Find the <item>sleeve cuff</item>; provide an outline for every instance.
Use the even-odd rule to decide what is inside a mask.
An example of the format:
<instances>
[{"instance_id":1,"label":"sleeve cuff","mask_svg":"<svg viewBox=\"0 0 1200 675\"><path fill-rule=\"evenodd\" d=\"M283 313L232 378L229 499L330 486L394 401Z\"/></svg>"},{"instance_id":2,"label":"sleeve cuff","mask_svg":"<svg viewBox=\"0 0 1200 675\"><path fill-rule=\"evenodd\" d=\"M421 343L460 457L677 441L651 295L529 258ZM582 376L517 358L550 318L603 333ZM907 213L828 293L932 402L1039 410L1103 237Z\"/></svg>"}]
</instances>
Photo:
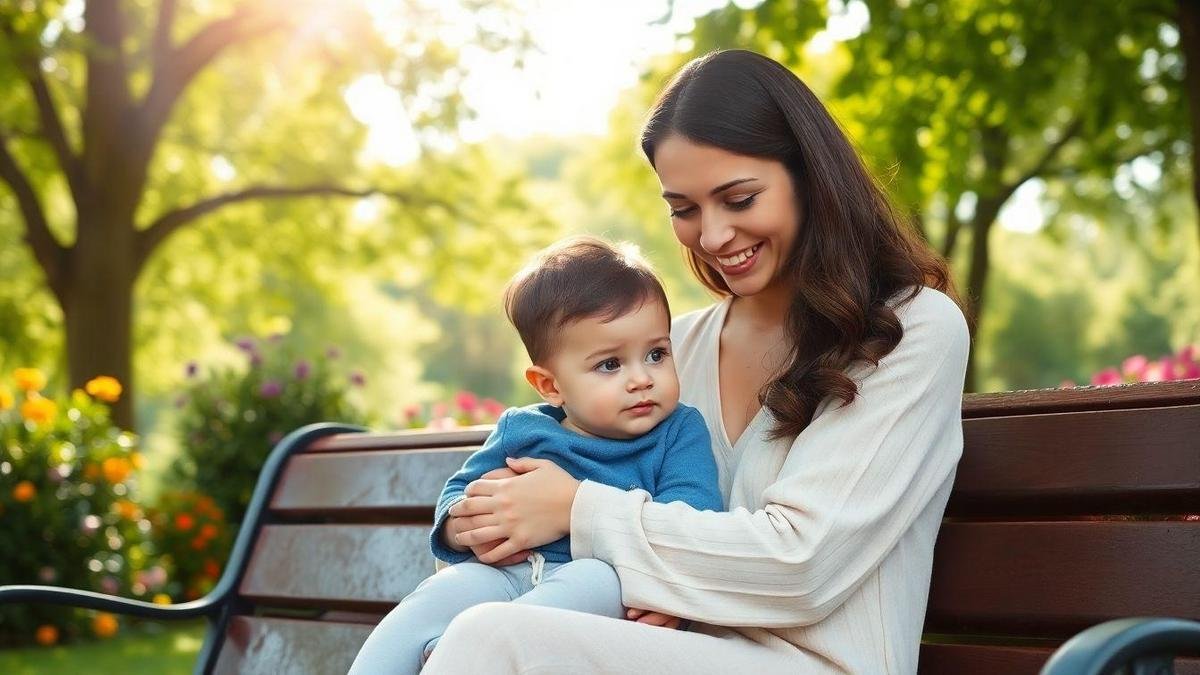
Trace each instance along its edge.
<instances>
[{"instance_id":1,"label":"sleeve cuff","mask_svg":"<svg viewBox=\"0 0 1200 675\"><path fill-rule=\"evenodd\" d=\"M627 516L630 520L638 517L636 511L649 497L648 493L641 490L626 492L614 487L585 479L580 485L572 505L570 527L571 554L573 559L594 558L612 563L606 552L608 548L598 538L596 519L602 512L611 515L624 511L633 511Z\"/></svg>"},{"instance_id":2,"label":"sleeve cuff","mask_svg":"<svg viewBox=\"0 0 1200 675\"><path fill-rule=\"evenodd\" d=\"M444 508L439 510L439 514L431 531L430 539L431 551L435 559L452 564L464 562L472 558L473 554L469 551L460 552L450 548L443 543L441 537L442 531L449 516L448 512L451 506L465 498L465 495L461 495L446 504Z\"/></svg>"}]
</instances>

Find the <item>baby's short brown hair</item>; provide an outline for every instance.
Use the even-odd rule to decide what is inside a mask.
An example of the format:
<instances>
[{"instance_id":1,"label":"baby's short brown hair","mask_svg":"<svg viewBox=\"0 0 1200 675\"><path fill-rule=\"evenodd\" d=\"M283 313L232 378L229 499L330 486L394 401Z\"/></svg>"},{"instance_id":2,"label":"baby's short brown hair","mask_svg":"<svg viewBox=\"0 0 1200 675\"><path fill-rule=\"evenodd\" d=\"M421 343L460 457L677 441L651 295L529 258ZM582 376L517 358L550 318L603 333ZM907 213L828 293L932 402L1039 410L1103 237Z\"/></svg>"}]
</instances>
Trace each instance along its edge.
<instances>
[{"instance_id":1,"label":"baby's short brown hair","mask_svg":"<svg viewBox=\"0 0 1200 675\"><path fill-rule=\"evenodd\" d=\"M533 363L542 364L554 351L559 330L564 326L581 318L596 317L610 321L638 308L648 300L660 301L670 319L670 311L665 292L651 268L632 245L623 244L615 246L597 237L578 236L563 240L539 252L529 264L514 276L505 289L504 306L509 319L517 330Z\"/></svg>"}]
</instances>

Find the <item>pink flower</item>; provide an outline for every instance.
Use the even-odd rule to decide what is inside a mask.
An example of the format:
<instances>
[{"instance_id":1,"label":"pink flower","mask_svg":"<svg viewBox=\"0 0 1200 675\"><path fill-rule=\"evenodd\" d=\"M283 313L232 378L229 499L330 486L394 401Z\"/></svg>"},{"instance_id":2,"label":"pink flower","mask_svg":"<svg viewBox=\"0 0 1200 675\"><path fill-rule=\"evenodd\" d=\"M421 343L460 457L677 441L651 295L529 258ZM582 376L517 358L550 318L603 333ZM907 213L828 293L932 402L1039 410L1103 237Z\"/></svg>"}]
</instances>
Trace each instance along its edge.
<instances>
[{"instance_id":1,"label":"pink flower","mask_svg":"<svg viewBox=\"0 0 1200 675\"><path fill-rule=\"evenodd\" d=\"M1124 360L1121 367L1121 373L1127 377L1137 380L1141 378L1149 363L1148 359L1144 356L1140 355L1135 355Z\"/></svg>"},{"instance_id":2,"label":"pink flower","mask_svg":"<svg viewBox=\"0 0 1200 675\"><path fill-rule=\"evenodd\" d=\"M459 426L458 421L452 417L441 417L431 420L428 426L429 429L438 430L446 430L455 428Z\"/></svg>"},{"instance_id":3,"label":"pink flower","mask_svg":"<svg viewBox=\"0 0 1200 675\"><path fill-rule=\"evenodd\" d=\"M1108 368L1098 373L1092 377L1091 384L1101 386L1109 386L1123 383L1123 379L1120 373L1114 368Z\"/></svg>"},{"instance_id":4,"label":"pink flower","mask_svg":"<svg viewBox=\"0 0 1200 675\"><path fill-rule=\"evenodd\" d=\"M100 588L102 592L111 595L115 595L119 590L119 583L115 577L107 575L100 580Z\"/></svg>"},{"instance_id":5,"label":"pink flower","mask_svg":"<svg viewBox=\"0 0 1200 675\"><path fill-rule=\"evenodd\" d=\"M349 380L352 385L356 387L361 387L365 386L366 380L365 374L360 371L355 371L349 376Z\"/></svg>"},{"instance_id":6,"label":"pink flower","mask_svg":"<svg viewBox=\"0 0 1200 675\"><path fill-rule=\"evenodd\" d=\"M440 418L447 417L448 407L445 403L439 402L433 404L431 410L431 418Z\"/></svg>"},{"instance_id":7,"label":"pink flower","mask_svg":"<svg viewBox=\"0 0 1200 675\"><path fill-rule=\"evenodd\" d=\"M484 411L489 418L494 421L502 415L505 409L505 405L496 400L491 398L483 399L482 406Z\"/></svg>"},{"instance_id":8,"label":"pink flower","mask_svg":"<svg viewBox=\"0 0 1200 675\"><path fill-rule=\"evenodd\" d=\"M1181 349L1177 357L1181 364L1187 364L1194 363L1195 359L1195 345L1188 345Z\"/></svg>"},{"instance_id":9,"label":"pink flower","mask_svg":"<svg viewBox=\"0 0 1200 675\"><path fill-rule=\"evenodd\" d=\"M455 402L459 409L466 413L470 413L476 410L479 406L479 401L477 397L474 393L465 390L458 392L455 396Z\"/></svg>"},{"instance_id":10,"label":"pink flower","mask_svg":"<svg viewBox=\"0 0 1200 675\"><path fill-rule=\"evenodd\" d=\"M1181 374L1179 379L1200 379L1200 364L1194 363L1189 363Z\"/></svg>"},{"instance_id":11,"label":"pink flower","mask_svg":"<svg viewBox=\"0 0 1200 675\"><path fill-rule=\"evenodd\" d=\"M282 385L277 380L268 380L261 385L259 393L262 398L267 399L278 397L282 393L283 389Z\"/></svg>"},{"instance_id":12,"label":"pink flower","mask_svg":"<svg viewBox=\"0 0 1200 675\"><path fill-rule=\"evenodd\" d=\"M1159 382L1170 379L1170 362L1165 361L1159 361L1149 362L1143 369L1140 374L1139 381L1144 382Z\"/></svg>"},{"instance_id":13,"label":"pink flower","mask_svg":"<svg viewBox=\"0 0 1200 675\"><path fill-rule=\"evenodd\" d=\"M405 407L402 412L405 422L411 423L413 421L421 414L421 405L413 403Z\"/></svg>"}]
</instances>

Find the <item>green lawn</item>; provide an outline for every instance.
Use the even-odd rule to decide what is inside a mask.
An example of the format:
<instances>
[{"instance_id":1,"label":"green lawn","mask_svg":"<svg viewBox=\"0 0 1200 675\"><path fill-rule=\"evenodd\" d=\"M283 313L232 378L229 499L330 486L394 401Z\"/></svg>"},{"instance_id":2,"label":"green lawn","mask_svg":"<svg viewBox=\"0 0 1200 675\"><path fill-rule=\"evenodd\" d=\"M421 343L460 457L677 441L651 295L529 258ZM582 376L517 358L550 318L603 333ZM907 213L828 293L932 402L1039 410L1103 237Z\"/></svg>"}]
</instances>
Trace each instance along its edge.
<instances>
[{"instance_id":1,"label":"green lawn","mask_svg":"<svg viewBox=\"0 0 1200 675\"><path fill-rule=\"evenodd\" d=\"M108 640L67 646L21 648L0 651L0 673L7 675L77 675L81 673L105 673L176 674L185 675L191 673L203 640L206 624L204 619L168 624L150 624Z\"/></svg>"}]
</instances>

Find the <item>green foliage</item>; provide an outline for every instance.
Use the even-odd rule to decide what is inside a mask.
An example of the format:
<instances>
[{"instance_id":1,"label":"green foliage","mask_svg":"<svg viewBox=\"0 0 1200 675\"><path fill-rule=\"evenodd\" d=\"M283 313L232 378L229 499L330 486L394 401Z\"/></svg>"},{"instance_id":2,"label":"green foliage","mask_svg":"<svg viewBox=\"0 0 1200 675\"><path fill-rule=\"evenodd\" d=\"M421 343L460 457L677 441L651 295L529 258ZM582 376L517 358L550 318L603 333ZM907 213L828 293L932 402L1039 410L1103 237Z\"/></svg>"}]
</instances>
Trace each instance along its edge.
<instances>
[{"instance_id":1,"label":"green foliage","mask_svg":"<svg viewBox=\"0 0 1200 675\"><path fill-rule=\"evenodd\" d=\"M346 374L337 362L338 355L333 349L322 358L301 358L278 337L262 342L249 338L238 341L247 361L245 366L219 366L198 374L179 400L178 431L184 453L171 467L171 483L190 487L212 498L231 523L240 523L265 459L275 444L287 433L303 425L318 422L364 423L366 418L350 400L350 387L365 383L365 376L359 371Z\"/></svg>"},{"instance_id":2,"label":"green foliage","mask_svg":"<svg viewBox=\"0 0 1200 675\"><path fill-rule=\"evenodd\" d=\"M135 575L146 565L152 551L145 538L151 526L136 503L137 469L141 464L135 436L112 425L108 406L81 391L60 399L43 398L37 393L38 383L26 384L28 391L12 395L0 390L0 516L4 525L0 541L0 584L51 584L135 597L145 596L149 589L137 584ZM0 605L0 645L31 642L39 626L69 640L85 632L86 614L69 608L46 605Z\"/></svg>"}]
</instances>

